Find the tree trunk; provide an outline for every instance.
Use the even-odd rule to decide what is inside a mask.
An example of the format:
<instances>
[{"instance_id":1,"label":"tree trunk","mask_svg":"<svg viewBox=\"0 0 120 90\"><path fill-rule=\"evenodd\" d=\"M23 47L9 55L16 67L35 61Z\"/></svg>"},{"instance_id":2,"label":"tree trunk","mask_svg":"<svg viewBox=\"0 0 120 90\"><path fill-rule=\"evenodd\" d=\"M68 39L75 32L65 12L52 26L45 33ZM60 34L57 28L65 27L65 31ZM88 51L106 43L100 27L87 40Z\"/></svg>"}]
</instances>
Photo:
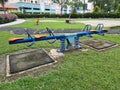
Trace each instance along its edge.
<instances>
[{"instance_id":1,"label":"tree trunk","mask_svg":"<svg viewBox=\"0 0 120 90\"><path fill-rule=\"evenodd\" d=\"M61 16L62 14L63 6L61 4Z\"/></svg>"},{"instance_id":2,"label":"tree trunk","mask_svg":"<svg viewBox=\"0 0 120 90\"><path fill-rule=\"evenodd\" d=\"M72 13L73 15L73 9L74 7L72 5L71 9L71 13L69 14L69 18L70 20Z\"/></svg>"},{"instance_id":3,"label":"tree trunk","mask_svg":"<svg viewBox=\"0 0 120 90\"><path fill-rule=\"evenodd\" d=\"M4 7L5 3L4 0L2 0L1 4L3 8L4 14L6 14L5 7L5 5Z\"/></svg>"},{"instance_id":4,"label":"tree trunk","mask_svg":"<svg viewBox=\"0 0 120 90\"><path fill-rule=\"evenodd\" d=\"M84 0L83 9L83 15L85 12L85 0Z\"/></svg>"}]
</instances>

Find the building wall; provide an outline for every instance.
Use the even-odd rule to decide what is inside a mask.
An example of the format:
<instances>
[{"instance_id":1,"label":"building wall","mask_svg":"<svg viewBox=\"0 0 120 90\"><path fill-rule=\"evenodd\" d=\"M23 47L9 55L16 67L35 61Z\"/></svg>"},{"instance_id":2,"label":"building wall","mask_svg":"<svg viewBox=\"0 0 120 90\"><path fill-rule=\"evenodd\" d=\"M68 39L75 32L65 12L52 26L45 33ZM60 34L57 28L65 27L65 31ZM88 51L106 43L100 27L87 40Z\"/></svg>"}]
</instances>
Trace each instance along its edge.
<instances>
[{"instance_id":1,"label":"building wall","mask_svg":"<svg viewBox=\"0 0 120 90\"><path fill-rule=\"evenodd\" d=\"M18 3L14 3L12 4L18 7L18 11L24 13L31 13L31 14L35 13L40 14L41 13L40 6L39 4L26 3L22 2L16 2Z\"/></svg>"},{"instance_id":2,"label":"building wall","mask_svg":"<svg viewBox=\"0 0 120 90\"><path fill-rule=\"evenodd\" d=\"M8 0L9 3L14 3L21 2L30 3L39 4L40 2L40 0Z\"/></svg>"},{"instance_id":3,"label":"building wall","mask_svg":"<svg viewBox=\"0 0 120 90\"><path fill-rule=\"evenodd\" d=\"M4 6L6 13L18 12L18 8L10 4L6 3L5 2ZM3 13L4 11L2 5L0 3L0 13Z\"/></svg>"},{"instance_id":4,"label":"building wall","mask_svg":"<svg viewBox=\"0 0 120 90\"><path fill-rule=\"evenodd\" d=\"M52 0L44 0L45 5L50 5L51 1Z\"/></svg>"},{"instance_id":5,"label":"building wall","mask_svg":"<svg viewBox=\"0 0 120 90\"><path fill-rule=\"evenodd\" d=\"M18 10L16 9L6 9L6 12L9 13L18 12Z\"/></svg>"},{"instance_id":6,"label":"building wall","mask_svg":"<svg viewBox=\"0 0 120 90\"><path fill-rule=\"evenodd\" d=\"M37 13L35 12L40 13L47 13L54 14L52 13L56 14L60 14L61 13L61 8L60 5L53 3L52 4L52 0L10 0L7 2L12 3L16 6L17 6L20 12L21 12L23 11L19 9L22 7L27 10L25 11L31 13ZM87 8L85 12L89 12L87 11L92 12L93 10L93 8L91 3L88 3L88 0L85 0L86 5L87 3ZM66 9L67 10L63 9L65 11L62 11L62 13L70 13L71 11L71 7L67 6L69 7ZM80 13L83 13L82 7L81 8L81 9L76 10ZM83 2L84 4L84 0L80 0ZM71 1L73 0L68 0Z\"/></svg>"},{"instance_id":7,"label":"building wall","mask_svg":"<svg viewBox=\"0 0 120 90\"><path fill-rule=\"evenodd\" d=\"M93 7L93 2L89 2L88 4L88 8L86 8L90 11L88 12L93 12L94 6Z\"/></svg>"},{"instance_id":8,"label":"building wall","mask_svg":"<svg viewBox=\"0 0 120 90\"><path fill-rule=\"evenodd\" d=\"M8 0L8 3L15 3L21 1L19 0Z\"/></svg>"},{"instance_id":9,"label":"building wall","mask_svg":"<svg viewBox=\"0 0 120 90\"><path fill-rule=\"evenodd\" d=\"M61 13L61 9L59 5L56 5L56 14L60 14Z\"/></svg>"}]
</instances>

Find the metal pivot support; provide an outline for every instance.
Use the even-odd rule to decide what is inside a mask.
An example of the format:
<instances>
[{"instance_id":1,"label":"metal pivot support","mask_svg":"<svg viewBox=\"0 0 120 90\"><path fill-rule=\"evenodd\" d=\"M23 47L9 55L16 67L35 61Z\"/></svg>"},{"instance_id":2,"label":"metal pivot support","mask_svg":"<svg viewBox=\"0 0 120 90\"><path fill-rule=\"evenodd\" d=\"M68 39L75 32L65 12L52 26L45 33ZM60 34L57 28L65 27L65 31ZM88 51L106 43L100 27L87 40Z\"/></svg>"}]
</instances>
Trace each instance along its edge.
<instances>
[{"instance_id":1,"label":"metal pivot support","mask_svg":"<svg viewBox=\"0 0 120 90\"><path fill-rule=\"evenodd\" d=\"M66 39L67 43L66 48L67 49L72 45L69 40L70 39Z\"/></svg>"},{"instance_id":2,"label":"metal pivot support","mask_svg":"<svg viewBox=\"0 0 120 90\"><path fill-rule=\"evenodd\" d=\"M79 45L79 37L75 37L74 44L74 48L77 49L82 47Z\"/></svg>"},{"instance_id":3,"label":"metal pivot support","mask_svg":"<svg viewBox=\"0 0 120 90\"><path fill-rule=\"evenodd\" d=\"M66 46L65 43L66 39L62 38L64 39L60 39L60 47L59 51L62 52L60 51L65 51L66 50Z\"/></svg>"}]
</instances>

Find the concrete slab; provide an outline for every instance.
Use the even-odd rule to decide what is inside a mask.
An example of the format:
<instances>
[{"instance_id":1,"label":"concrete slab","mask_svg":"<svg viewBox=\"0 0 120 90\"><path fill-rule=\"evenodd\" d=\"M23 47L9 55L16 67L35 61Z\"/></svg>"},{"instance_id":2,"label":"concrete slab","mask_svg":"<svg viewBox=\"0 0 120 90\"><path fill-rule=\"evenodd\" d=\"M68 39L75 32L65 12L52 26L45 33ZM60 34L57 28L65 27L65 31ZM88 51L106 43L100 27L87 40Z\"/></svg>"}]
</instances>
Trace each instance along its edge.
<instances>
[{"instance_id":1,"label":"concrete slab","mask_svg":"<svg viewBox=\"0 0 120 90\"><path fill-rule=\"evenodd\" d=\"M17 19L16 21L3 24L0 24L0 27L4 27L17 24L20 24L26 21L27 20L21 19Z\"/></svg>"},{"instance_id":2,"label":"concrete slab","mask_svg":"<svg viewBox=\"0 0 120 90\"><path fill-rule=\"evenodd\" d=\"M118 45L112 42L103 40L95 39L88 39L86 40L82 40L81 43L90 47L98 51L106 50L107 49L113 47L118 46Z\"/></svg>"},{"instance_id":3,"label":"concrete slab","mask_svg":"<svg viewBox=\"0 0 120 90\"><path fill-rule=\"evenodd\" d=\"M102 19L100 20L90 20L82 21L78 21L76 22L81 22L85 24L92 24L90 25L95 26L101 23L104 24L105 27L110 26L120 26L120 20L119 19L117 20L106 20Z\"/></svg>"},{"instance_id":4,"label":"concrete slab","mask_svg":"<svg viewBox=\"0 0 120 90\"><path fill-rule=\"evenodd\" d=\"M49 56L50 54L53 58L57 59L64 56L65 55L61 52L58 52L57 49L51 49L49 53Z\"/></svg>"},{"instance_id":5,"label":"concrete slab","mask_svg":"<svg viewBox=\"0 0 120 90\"><path fill-rule=\"evenodd\" d=\"M47 65L56 61L52 59L54 58L52 58L47 54L45 50L41 49L37 49L37 50L28 51L20 53L15 54L11 54L7 56L7 65L6 70L7 76L9 76L13 75L17 73L23 73L28 70L31 69L38 67Z\"/></svg>"}]
</instances>

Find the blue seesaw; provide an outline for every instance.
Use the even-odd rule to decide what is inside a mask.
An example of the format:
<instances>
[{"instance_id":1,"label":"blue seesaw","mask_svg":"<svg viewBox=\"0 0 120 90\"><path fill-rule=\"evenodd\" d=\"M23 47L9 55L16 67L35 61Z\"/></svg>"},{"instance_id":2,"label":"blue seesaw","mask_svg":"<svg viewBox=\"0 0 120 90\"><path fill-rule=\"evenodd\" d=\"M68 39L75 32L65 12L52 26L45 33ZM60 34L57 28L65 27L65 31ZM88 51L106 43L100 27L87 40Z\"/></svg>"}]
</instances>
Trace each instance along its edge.
<instances>
[{"instance_id":1,"label":"blue seesaw","mask_svg":"<svg viewBox=\"0 0 120 90\"><path fill-rule=\"evenodd\" d=\"M28 36L27 38L10 38L9 40L9 44L16 44L21 43L32 42L29 46L33 45L35 41L40 41L47 40L49 44L55 43L56 40L60 40L60 49L57 51L61 51L60 52L68 50L70 46L73 46L74 49L82 48L81 47L79 44L79 38L83 36L86 36L93 37L90 35L95 34L104 35L104 33L105 33L109 30L103 29L104 25L102 24L98 24L95 29L96 30L91 30L92 28L92 26L88 24L83 28L83 29L82 31L74 33L64 34L60 34L54 35L52 31L48 28L46 28L49 34L49 36L44 36L36 35L33 37L31 36L29 32L27 32ZM52 42L48 41L52 39L53 40Z\"/></svg>"}]
</instances>

